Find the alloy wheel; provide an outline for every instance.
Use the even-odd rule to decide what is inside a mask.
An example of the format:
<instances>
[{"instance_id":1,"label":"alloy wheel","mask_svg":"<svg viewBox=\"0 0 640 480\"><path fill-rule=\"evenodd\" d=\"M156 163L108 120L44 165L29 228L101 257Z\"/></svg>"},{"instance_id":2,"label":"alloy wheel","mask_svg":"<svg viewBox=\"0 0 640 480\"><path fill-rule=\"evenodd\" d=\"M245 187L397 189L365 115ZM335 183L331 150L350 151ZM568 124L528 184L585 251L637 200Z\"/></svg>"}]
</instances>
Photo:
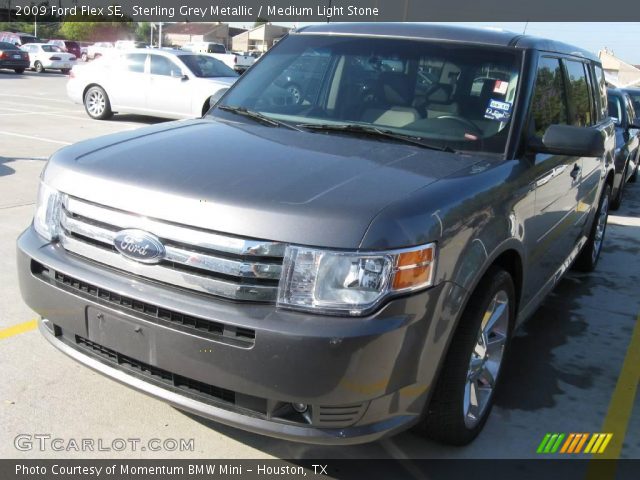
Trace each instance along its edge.
<instances>
[{"instance_id":1,"label":"alloy wheel","mask_svg":"<svg viewBox=\"0 0 640 480\"><path fill-rule=\"evenodd\" d=\"M463 409L465 425L469 428L473 428L482 418L493 394L501 367L508 333L510 312L509 297L506 291L500 290L495 295L489 304L483 318L477 340L470 358L464 394Z\"/></svg>"},{"instance_id":2,"label":"alloy wheel","mask_svg":"<svg viewBox=\"0 0 640 480\"><path fill-rule=\"evenodd\" d=\"M605 195L602 202L597 220L594 242L593 243L592 257L594 261L598 256L602 247L606 226L608 216L609 202L609 197Z\"/></svg>"},{"instance_id":3,"label":"alloy wheel","mask_svg":"<svg viewBox=\"0 0 640 480\"><path fill-rule=\"evenodd\" d=\"M106 104L106 100L104 96L100 91L96 90L92 90L88 95L86 101L87 109L92 116L100 116L104 112Z\"/></svg>"}]
</instances>

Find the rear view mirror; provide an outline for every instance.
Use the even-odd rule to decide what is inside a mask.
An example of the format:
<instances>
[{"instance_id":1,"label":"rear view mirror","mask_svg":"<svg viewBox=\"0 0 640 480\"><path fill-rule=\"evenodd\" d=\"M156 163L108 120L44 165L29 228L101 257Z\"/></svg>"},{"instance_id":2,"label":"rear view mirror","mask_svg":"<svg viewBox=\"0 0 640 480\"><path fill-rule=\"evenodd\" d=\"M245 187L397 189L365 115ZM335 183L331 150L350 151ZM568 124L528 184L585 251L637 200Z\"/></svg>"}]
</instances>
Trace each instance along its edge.
<instances>
[{"instance_id":1,"label":"rear view mirror","mask_svg":"<svg viewBox=\"0 0 640 480\"><path fill-rule=\"evenodd\" d=\"M593 157L599 157L603 155L605 150L604 137L603 133L594 128L563 125L551 125L544 134L542 141L543 149L545 153L576 156Z\"/></svg>"}]
</instances>

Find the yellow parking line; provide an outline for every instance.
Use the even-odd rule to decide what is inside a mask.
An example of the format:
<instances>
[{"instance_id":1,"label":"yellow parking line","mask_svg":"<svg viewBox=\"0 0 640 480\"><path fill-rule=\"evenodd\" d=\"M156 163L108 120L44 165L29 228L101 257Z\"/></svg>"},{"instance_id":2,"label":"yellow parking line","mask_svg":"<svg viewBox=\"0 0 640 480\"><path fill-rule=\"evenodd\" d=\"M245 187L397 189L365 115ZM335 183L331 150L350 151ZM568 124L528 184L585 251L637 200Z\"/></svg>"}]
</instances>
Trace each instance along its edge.
<instances>
[{"instance_id":1,"label":"yellow parking line","mask_svg":"<svg viewBox=\"0 0 640 480\"><path fill-rule=\"evenodd\" d=\"M37 328L37 320L32 320L25 322L21 323L8 328L0 329L0 339L4 339L23 333L33 330Z\"/></svg>"},{"instance_id":2,"label":"yellow parking line","mask_svg":"<svg viewBox=\"0 0 640 480\"><path fill-rule=\"evenodd\" d=\"M597 458L615 459L620 456L629 420L633 410L635 397L640 379L640 315L637 316L636 322L617 383L608 408L604 423L600 431L614 433L606 452Z\"/></svg>"},{"instance_id":3,"label":"yellow parking line","mask_svg":"<svg viewBox=\"0 0 640 480\"><path fill-rule=\"evenodd\" d=\"M600 432L612 432L612 437L606 439L608 446L604 452L593 456L586 476L587 480L607 480L615 478L616 470L616 462L600 462L601 459L616 460L620 457L630 418L633 411L635 398L640 380L640 315L637 315L636 321L618 380L609 404L608 411ZM600 452L604 449L601 445Z\"/></svg>"}]
</instances>

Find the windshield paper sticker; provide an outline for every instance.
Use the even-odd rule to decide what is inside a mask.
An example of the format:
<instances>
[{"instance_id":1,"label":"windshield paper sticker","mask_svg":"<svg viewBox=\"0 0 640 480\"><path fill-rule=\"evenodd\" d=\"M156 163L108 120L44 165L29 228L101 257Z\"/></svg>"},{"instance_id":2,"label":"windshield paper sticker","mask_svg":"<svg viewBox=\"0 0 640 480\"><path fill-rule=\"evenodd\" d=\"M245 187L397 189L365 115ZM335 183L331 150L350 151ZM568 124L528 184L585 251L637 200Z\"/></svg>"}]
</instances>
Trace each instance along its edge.
<instances>
[{"instance_id":1,"label":"windshield paper sticker","mask_svg":"<svg viewBox=\"0 0 640 480\"><path fill-rule=\"evenodd\" d=\"M499 121L503 122L509 120L511 115L512 103L500 101L500 100L491 99L485 113L484 117L487 119Z\"/></svg>"}]
</instances>

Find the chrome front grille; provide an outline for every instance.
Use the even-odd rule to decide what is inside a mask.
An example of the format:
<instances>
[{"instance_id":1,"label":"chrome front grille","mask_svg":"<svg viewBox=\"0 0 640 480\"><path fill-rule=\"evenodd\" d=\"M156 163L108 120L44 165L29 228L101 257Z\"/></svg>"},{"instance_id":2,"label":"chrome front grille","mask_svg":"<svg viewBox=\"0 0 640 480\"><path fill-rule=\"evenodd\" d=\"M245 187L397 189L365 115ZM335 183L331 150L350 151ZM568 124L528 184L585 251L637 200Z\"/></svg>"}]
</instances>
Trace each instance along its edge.
<instances>
[{"instance_id":1,"label":"chrome front grille","mask_svg":"<svg viewBox=\"0 0 640 480\"><path fill-rule=\"evenodd\" d=\"M60 220L61 230L60 241L65 250L108 266L152 280L179 287L239 301L276 302L278 283L281 275L285 245L281 243L246 239L222 235L199 229L153 219L95 204L66 195L64 199ZM139 229L157 236L165 246L165 255L159 264L145 264L126 258L115 249L114 240L119 231L126 229Z\"/></svg>"}]
</instances>

